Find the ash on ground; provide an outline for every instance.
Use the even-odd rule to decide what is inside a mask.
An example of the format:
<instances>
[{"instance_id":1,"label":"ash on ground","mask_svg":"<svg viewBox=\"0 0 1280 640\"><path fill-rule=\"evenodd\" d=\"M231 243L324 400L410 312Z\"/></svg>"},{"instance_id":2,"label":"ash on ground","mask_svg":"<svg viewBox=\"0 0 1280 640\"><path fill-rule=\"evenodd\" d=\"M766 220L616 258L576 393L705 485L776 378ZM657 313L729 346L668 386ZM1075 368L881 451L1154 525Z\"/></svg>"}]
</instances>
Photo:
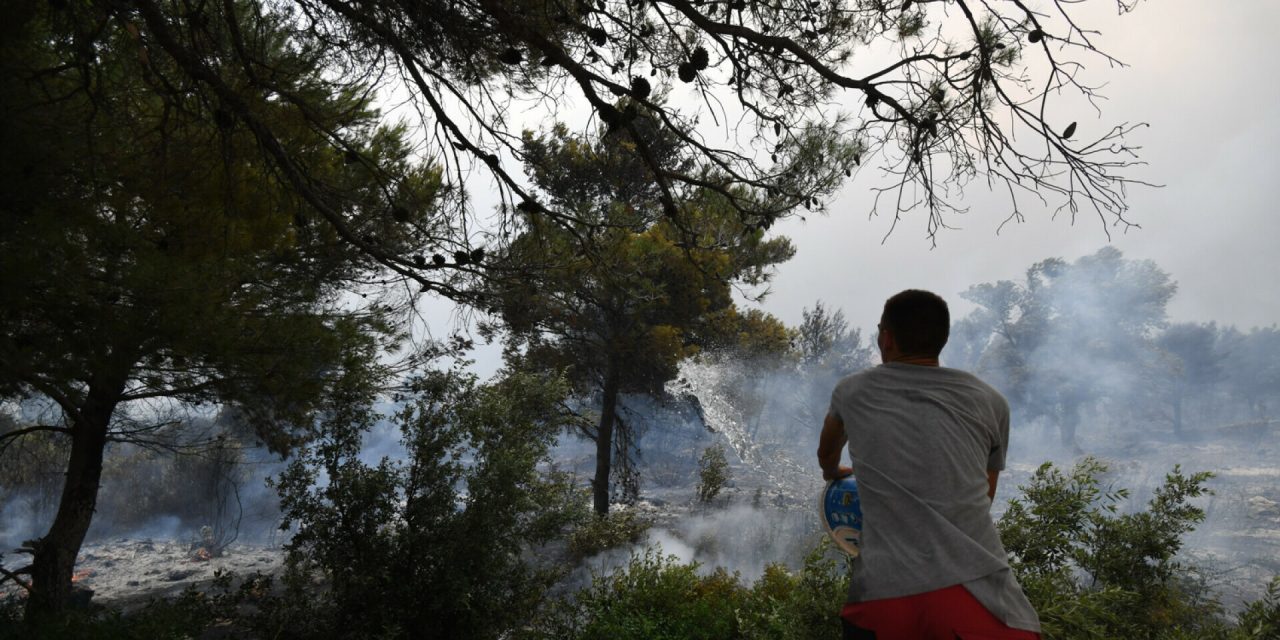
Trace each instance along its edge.
<instances>
[{"instance_id":1,"label":"ash on ground","mask_svg":"<svg viewBox=\"0 0 1280 640\"><path fill-rule=\"evenodd\" d=\"M85 544L78 556L73 579L77 587L91 589L94 604L126 609L141 605L154 598L175 597L188 587L200 587L211 582L219 571L244 576L256 573L275 574L282 569L285 555L283 549L243 544L234 544L222 550L220 556L205 558L190 543L149 539L114 538ZM10 582L0 592L0 598L15 594L19 589Z\"/></svg>"}]
</instances>

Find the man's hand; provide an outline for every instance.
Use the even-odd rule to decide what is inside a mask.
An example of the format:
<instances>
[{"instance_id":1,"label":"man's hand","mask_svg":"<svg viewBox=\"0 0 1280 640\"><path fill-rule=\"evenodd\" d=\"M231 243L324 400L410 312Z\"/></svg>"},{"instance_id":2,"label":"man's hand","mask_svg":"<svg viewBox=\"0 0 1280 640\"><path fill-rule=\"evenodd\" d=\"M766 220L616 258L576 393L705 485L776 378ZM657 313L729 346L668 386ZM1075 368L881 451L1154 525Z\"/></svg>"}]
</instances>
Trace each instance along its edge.
<instances>
[{"instance_id":1,"label":"man's hand","mask_svg":"<svg viewBox=\"0 0 1280 640\"><path fill-rule=\"evenodd\" d=\"M823 480L832 480L846 477L853 474L853 468L846 466L837 466L835 469L823 469Z\"/></svg>"},{"instance_id":2,"label":"man's hand","mask_svg":"<svg viewBox=\"0 0 1280 640\"><path fill-rule=\"evenodd\" d=\"M839 417L829 414L825 418L821 433L817 453L819 465L823 472L824 481L853 474L852 468L840 466L841 454L847 440L843 424Z\"/></svg>"}]
</instances>

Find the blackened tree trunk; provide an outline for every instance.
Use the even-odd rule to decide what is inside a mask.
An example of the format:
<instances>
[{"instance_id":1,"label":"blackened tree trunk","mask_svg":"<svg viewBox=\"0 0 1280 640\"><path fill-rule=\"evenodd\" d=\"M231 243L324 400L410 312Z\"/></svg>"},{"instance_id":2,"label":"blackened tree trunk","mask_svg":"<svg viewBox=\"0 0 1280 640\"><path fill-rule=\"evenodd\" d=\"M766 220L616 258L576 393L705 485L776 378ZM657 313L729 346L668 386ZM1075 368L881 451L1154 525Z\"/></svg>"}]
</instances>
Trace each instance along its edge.
<instances>
[{"instance_id":1,"label":"blackened tree trunk","mask_svg":"<svg viewBox=\"0 0 1280 640\"><path fill-rule=\"evenodd\" d=\"M597 447L595 477L593 483L593 501L594 511L601 516L607 515L609 508L610 488L609 484L611 469L613 442L613 432L615 421L617 398L620 386L620 374L616 357L611 357L608 363L604 382L601 415L597 431L596 443Z\"/></svg>"},{"instance_id":2,"label":"blackened tree trunk","mask_svg":"<svg viewBox=\"0 0 1280 640\"><path fill-rule=\"evenodd\" d=\"M72 418L71 445L64 484L57 513L48 533L38 541L31 569L31 590L26 607L26 619L32 621L58 614L66 608L72 591L72 578L76 559L92 520L96 505L110 419L124 391L125 376L116 376L111 380L100 380L90 386L83 405Z\"/></svg>"}]
</instances>

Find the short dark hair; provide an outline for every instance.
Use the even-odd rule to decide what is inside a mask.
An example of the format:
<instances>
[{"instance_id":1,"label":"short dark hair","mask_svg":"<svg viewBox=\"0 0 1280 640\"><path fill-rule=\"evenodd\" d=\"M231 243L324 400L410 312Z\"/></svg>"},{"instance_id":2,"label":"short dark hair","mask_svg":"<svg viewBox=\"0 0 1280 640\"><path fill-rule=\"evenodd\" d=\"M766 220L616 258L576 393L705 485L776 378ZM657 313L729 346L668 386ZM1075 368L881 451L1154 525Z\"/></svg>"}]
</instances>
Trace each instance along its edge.
<instances>
[{"instance_id":1,"label":"short dark hair","mask_svg":"<svg viewBox=\"0 0 1280 640\"><path fill-rule=\"evenodd\" d=\"M950 318L947 303L939 296L929 291L909 289L892 296L885 302L881 323L892 331L898 347L906 355L938 357L949 338Z\"/></svg>"}]
</instances>

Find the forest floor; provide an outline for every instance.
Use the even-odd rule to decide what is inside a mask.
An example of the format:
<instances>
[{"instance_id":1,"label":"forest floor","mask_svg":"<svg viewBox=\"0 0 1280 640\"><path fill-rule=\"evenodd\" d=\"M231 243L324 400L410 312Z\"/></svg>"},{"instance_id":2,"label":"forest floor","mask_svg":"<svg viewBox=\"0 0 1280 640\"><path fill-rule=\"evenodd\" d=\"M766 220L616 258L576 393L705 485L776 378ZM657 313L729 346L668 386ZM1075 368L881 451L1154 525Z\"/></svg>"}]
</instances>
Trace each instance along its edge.
<instances>
[{"instance_id":1,"label":"forest floor","mask_svg":"<svg viewBox=\"0 0 1280 640\"><path fill-rule=\"evenodd\" d=\"M1206 511L1206 521L1185 539L1182 557L1199 571L1203 584L1231 610L1261 595L1271 577L1280 574L1280 422L1189 431L1180 436L1162 432L1115 434L1082 432L1080 440L1084 451L1108 464L1110 471L1103 481L1132 491L1121 511L1140 510L1176 463L1187 473L1210 470L1216 476L1206 484L1214 493L1196 501ZM669 439L652 449L640 472L645 481L639 500L630 507L652 524L647 536L635 549L621 549L585 560L562 588L586 585L593 574L607 573L624 564L632 551L659 544L664 554L702 563L705 571L719 567L738 572L745 583L758 578L767 564L777 562L796 567L821 534L817 514L817 493L822 484L816 473L806 474L801 454L760 447L749 464L733 459L733 480L712 504L696 503L697 457L716 435L705 433L679 443ZM203 588L222 570L243 578L254 573L279 574L285 555L280 547L235 543L220 557L200 560L189 542L145 538L113 537L86 543L76 564L77 585L94 590L93 603L130 610L154 598L174 597L188 587ZM1016 435L993 513L996 518L1043 461L1048 460L1067 470L1082 455L1041 444L1055 440L1051 432L1037 433L1030 429ZM560 448L560 466L589 476L592 461L583 447ZM11 583L0 589L0 599L17 588Z\"/></svg>"},{"instance_id":2,"label":"forest floor","mask_svg":"<svg viewBox=\"0 0 1280 640\"><path fill-rule=\"evenodd\" d=\"M77 560L74 581L76 586L93 590L92 603L127 610L146 604L150 599L175 597L189 587L201 588L212 582L217 572L226 572L243 577L255 573L274 574L282 569L284 557L283 549L243 544L232 544L218 557L201 559L189 543L148 539L112 538L85 544ZM17 588L9 583L7 592L0 590L0 599L15 592Z\"/></svg>"}]
</instances>

